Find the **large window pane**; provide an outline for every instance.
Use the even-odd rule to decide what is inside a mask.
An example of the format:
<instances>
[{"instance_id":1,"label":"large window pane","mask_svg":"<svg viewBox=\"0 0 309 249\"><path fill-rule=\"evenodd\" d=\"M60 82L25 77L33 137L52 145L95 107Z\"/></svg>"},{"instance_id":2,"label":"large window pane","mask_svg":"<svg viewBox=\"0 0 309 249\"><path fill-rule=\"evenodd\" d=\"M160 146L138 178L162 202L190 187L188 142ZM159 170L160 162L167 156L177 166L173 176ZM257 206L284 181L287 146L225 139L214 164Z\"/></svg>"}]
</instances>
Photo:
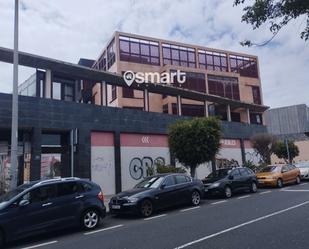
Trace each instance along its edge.
<instances>
[{"instance_id":1,"label":"large window pane","mask_svg":"<svg viewBox=\"0 0 309 249\"><path fill-rule=\"evenodd\" d=\"M53 99L61 100L61 83L57 82L53 82L53 87L52 91Z\"/></svg>"},{"instance_id":2,"label":"large window pane","mask_svg":"<svg viewBox=\"0 0 309 249\"><path fill-rule=\"evenodd\" d=\"M225 77L212 75L208 75L208 89L210 94L217 95L223 97L224 97L235 100L239 100L240 98L239 90L238 79L233 77Z\"/></svg>"},{"instance_id":3,"label":"large window pane","mask_svg":"<svg viewBox=\"0 0 309 249\"><path fill-rule=\"evenodd\" d=\"M180 65L186 67L196 67L195 60L195 49L186 47L181 47L176 45L166 44L162 44L163 48L163 63L165 64Z\"/></svg>"},{"instance_id":4,"label":"large window pane","mask_svg":"<svg viewBox=\"0 0 309 249\"><path fill-rule=\"evenodd\" d=\"M254 58L246 57L244 56L230 55L230 57L231 71L234 72L238 73L242 76L249 77L258 78L257 60Z\"/></svg>"},{"instance_id":5,"label":"large window pane","mask_svg":"<svg viewBox=\"0 0 309 249\"><path fill-rule=\"evenodd\" d=\"M202 68L206 68L207 70L218 71L222 71L226 72L228 71L227 62L227 55L223 53L219 53L210 51L199 50L199 67ZM204 57L205 55L206 59L205 61Z\"/></svg>"}]
</instances>

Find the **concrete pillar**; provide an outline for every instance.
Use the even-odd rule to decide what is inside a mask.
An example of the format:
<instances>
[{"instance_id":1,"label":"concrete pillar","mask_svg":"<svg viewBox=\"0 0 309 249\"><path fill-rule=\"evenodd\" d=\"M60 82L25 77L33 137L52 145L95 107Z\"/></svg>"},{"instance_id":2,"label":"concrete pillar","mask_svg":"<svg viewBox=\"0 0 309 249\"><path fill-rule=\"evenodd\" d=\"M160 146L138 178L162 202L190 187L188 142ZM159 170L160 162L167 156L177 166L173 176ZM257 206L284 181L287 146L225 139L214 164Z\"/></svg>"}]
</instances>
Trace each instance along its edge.
<instances>
[{"instance_id":1,"label":"concrete pillar","mask_svg":"<svg viewBox=\"0 0 309 249\"><path fill-rule=\"evenodd\" d=\"M247 123L250 124L251 124L250 117L250 112L249 108L246 109L247 115Z\"/></svg>"},{"instance_id":2,"label":"concrete pillar","mask_svg":"<svg viewBox=\"0 0 309 249\"><path fill-rule=\"evenodd\" d=\"M232 121L231 116L231 110L230 105L227 105L227 118L228 122L231 122Z\"/></svg>"},{"instance_id":3,"label":"concrete pillar","mask_svg":"<svg viewBox=\"0 0 309 249\"><path fill-rule=\"evenodd\" d=\"M41 150L42 132L41 128L35 127L32 129L31 136L31 148L30 175L30 179L31 181L40 180L41 168Z\"/></svg>"},{"instance_id":4,"label":"concrete pillar","mask_svg":"<svg viewBox=\"0 0 309 249\"><path fill-rule=\"evenodd\" d=\"M181 97L179 94L177 97L177 112L180 117L182 114L181 101Z\"/></svg>"},{"instance_id":5,"label":"concrete pillar","mask_svg":"<svg viewBox=\"0 0 309 249\"><path fill-rule=\"evenodd\" d=\"M118 131L117 130L114 134L115 153L115 179L116 187L115 185L116 193L118 193L122 191L122 185L121 168L121 153L120 136L120 132Z\"/></svg>"},{"instance_id":6,"label":"concrete pillar","mask_svg":"<svg viewBox=\"0 0 309 249\"><path fill-rule=\"evenodd\" d=\"M208 103L206 100L204 103L205 113L205 117L209 117Z\"/></svg>"},{"instance_id":7,"label":"concrete pillar","mask_svg":"<svg viewBox=\"0 0 309 249\"><path fill-rule=\"evenodd\" d=\"M102 81L101 84L101 105L103 106L107 106L107 85L105 81Z\"/></svg>"},{"instance_id":8,"label":"concrete pillar","mask_svg":"<svg viewBox=\"0 0 309 249\"><path fill-rule=\"evenodd\" d=\"M52 94L52 75L51 70L46 70L45 79L45 98L50 98L52 97L51 92Z\"/></svg>"},{"instance_id":9,"label":"concrete pillar","mask_svg":"<svg viewBox=\"0 0 309 249\"><path fill-rule=\"evenodd\" d=\"M149 93L147 89L144 89L144 111L147 111L148 113L149 109Z\"/></svg>"}]
</instances>

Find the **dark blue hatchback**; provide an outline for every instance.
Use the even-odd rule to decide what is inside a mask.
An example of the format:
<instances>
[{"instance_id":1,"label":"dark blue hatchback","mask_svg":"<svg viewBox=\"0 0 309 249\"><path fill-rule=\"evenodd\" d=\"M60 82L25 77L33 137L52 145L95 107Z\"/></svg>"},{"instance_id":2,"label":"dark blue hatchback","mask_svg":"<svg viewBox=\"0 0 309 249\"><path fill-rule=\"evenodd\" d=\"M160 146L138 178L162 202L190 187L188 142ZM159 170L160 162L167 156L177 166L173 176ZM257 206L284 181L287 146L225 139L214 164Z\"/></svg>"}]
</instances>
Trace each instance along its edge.
<instances>
[{"instance_id":1,"label":"dark blue hatchback","mask_svg":"<svg viewBox=\"0 0 309 249\"><path fill-rule=\"evenodd\" d=\"M85 229L93 229L97 227L101 218L104 218L106 214L106 209L104 205L104 198L100 186L90 181L77 178L61 178L35 182L22 185L15 189L1 196L0 197L0 248L6 242L49 231L78 225Z\"/></svg>"}]
</instances>

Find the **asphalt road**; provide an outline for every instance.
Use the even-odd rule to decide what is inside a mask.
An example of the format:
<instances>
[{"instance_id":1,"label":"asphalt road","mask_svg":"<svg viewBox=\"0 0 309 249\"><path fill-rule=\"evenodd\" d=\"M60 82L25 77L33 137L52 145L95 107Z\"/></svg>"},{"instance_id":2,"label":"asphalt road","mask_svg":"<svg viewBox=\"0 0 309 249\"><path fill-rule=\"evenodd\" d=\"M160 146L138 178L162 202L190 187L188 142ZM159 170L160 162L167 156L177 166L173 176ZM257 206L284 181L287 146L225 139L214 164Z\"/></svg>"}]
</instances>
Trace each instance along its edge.
<instances>
[{"instance_id":1,"label":"asphalt road","mask_svg":"<svg viewBox=\"0 0 309 249\"><path fill-rule=\"evenodd\" d=\"M309 181L296 186L292 185L281 189L261 189L255 194L247 193L235 196L228 200L220 199L209 199L204 201L201 206L196 208L188 207L180 207L158 213L149 219L145 219L133 217L107 217L99 228L93 232L87 233L78 230L64 231L16 242L7 248L19 248L66 249L70 248L79 249L168 249L180 248L225 249L304 249L309 248Z\"/></svg>"}]
</instances>

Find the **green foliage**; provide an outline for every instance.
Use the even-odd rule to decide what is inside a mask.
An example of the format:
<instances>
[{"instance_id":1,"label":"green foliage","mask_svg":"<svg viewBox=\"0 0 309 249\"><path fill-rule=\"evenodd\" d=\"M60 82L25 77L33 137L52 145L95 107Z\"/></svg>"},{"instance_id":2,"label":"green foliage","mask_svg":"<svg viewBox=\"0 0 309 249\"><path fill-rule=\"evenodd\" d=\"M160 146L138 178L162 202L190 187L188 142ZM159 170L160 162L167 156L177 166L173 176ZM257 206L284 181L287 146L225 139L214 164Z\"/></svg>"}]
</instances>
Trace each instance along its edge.
<instances>
[{"instance_id":1,"label":"green foliage","mask_svg":"<svg viewBox=\"0 0 309 249\"><path fill-rule=\"evenodd\" d=\"M304 28L300 34L300 37L306 41L309 39L309 0L257 0L253 1L243 0L234 0L234 5L246 4L245 3L250 1L250 5L244 7L244 13L242 17L242 21L252 25L253 29L258 29L264 24L268 24L269 28L273 35L269 40L260 44L255 44L248 40L241 42L242 46L261 45L265 45L275 37L281 29L289 23L293 19L301 18L306 22L303 22Z\"/></svg>"},{"instance_id":2,"label":"green foliage","mask_svg":"<svg viewBox=\"0 0 309 249\"><path fill-rule=\"evenodd\" d=\"M278 158L283 159L288 163L288 154L286 143L283 141L277 141L274 152ZM289 163L292 163L293 159L299 155L299 151L298 146L293 143L295 142L289 141L288 142L288 146L290 157L290 161Z\"/></svg>"},{"instance_id":3,"label":"green foliage","mask_svg":"<svg viewBox=\"0 0 309 249\"><path fill-rule=\"evenodd\" d=\"M261 156L262 162L260 163L265 164L270 164L271 162L271 156L274 152L275 147L276 143L276 137L273 135L266 133L262 133L260 134L254 135L250 140L255 151L257 153Z\"/></svg>"},{"instance_id":4,"label":"green foliage","mask_svg":"<svg viewBox=\"0 0 309 249\"><path fill-rule=\"evenodd\" d=\"M249 161L245 161L245 163L241 166L246 167L254 171L255 172L258 170L259 166L255 165L252 161L248 160Z\"/></svg>"},{"instance_id":5,"label":"green foliage","mask_svg":"<svg viewBox=\"0 0 309 249\"><path fill-rule=\"evenodd\" d=\"M157 168L157 172L158 174L165 173L186 173L186 170L181 167L176 167L173 165L158 165Z\"/></svg>"},{"instance_id":6,"label":"green foliage","mask_svg":"<svg viewBox=\"0 0 309 249\"><path fill-rule=\"evenodd\" d=\"M194 178L196 167L201 164L213 160L218 152L220 147L221 129L221 125L219 119L212 117L207 118L197 118L190 120L183 121L179 121L173 124L169 128L169 142L170 150L173 156L181 163L186 167L190 168L191 176Z\"/></svg>"}]
</instances>

